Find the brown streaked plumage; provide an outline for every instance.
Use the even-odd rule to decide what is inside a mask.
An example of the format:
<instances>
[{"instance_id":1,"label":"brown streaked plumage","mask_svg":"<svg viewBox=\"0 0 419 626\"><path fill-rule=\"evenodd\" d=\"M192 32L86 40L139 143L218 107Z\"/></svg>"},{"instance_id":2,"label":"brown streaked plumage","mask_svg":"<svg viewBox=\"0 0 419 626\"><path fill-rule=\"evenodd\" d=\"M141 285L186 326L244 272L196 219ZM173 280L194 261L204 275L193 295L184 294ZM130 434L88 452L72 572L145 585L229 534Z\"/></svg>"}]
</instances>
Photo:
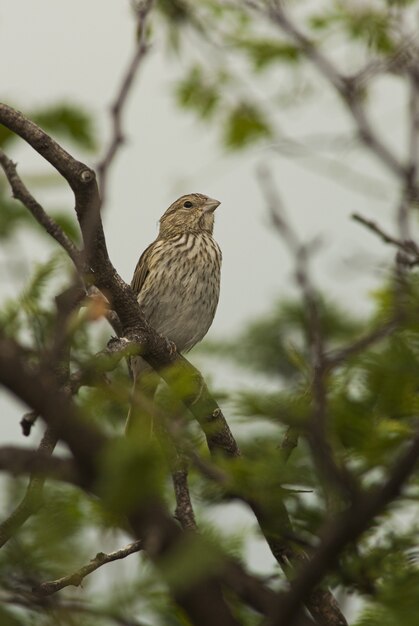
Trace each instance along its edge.
<instances>
[{"instance_id":1,"label":"brown streaked plumage","mask_svg":"<svg viewBox=\"0 0 419 626\"><path fill-rule=\"evenodd\" d=\"M190 349L204 337L212 323L218 303L220 280L221 251L212 236L214 223L214 212L220 203L202 194L192 193L181 197L172 204L161 217L158 237L142 254L135 270L131 285L135 293L147 319L154 329L174 342L180 353ZM131 363L134 379L147 367L142 358L136 357Z\"/></svg>"}]
</instances>

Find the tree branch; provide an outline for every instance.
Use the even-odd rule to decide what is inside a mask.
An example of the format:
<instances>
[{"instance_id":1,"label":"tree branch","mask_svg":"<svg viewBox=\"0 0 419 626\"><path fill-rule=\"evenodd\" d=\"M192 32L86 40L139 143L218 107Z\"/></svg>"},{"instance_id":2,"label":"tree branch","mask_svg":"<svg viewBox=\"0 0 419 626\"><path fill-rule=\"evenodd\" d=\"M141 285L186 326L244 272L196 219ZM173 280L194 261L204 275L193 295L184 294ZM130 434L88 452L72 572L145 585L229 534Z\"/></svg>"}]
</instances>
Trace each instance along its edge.
<instances>
[{"instance_id":1,"label":"tree branch","mask_svg":"<svg viewBox=\"0 0 419 626\"><path fill-rule=\"evenodd\" d=\"M326 493L329 486L334 486L340 495L353 497L356 493L356 486L353 477L344 464L337 462L328 438L326 418L327 414L325 381L326 371L326 363L317 294L309 276L308 263L307 245L300 243L296 234L286 218L282 203L269 170L261 166L258 170L258 176L273 225L288 248L295 262L295 273L296 281L301 291L307 314L308 336L308 349L310 356L310 360L312 380L313 406L312 413L306 427L306 436L312 456L319 473L326 485Z\"/></svg>"},{"instance_id":2,"label":"tree branch","mask_svg":"<svg viewBox=\"0 0 419 626\"><path fill-rule=\"evenodd\" d=\"M16 164L11 161L0 148L0 163L10 184L13 193L13 197L21 202L30 212L39 224L43 227L45 231L59 243L70 257L79 273L83 273L83 263L81 253L55 220L47 214L43 208L30 193L17 173Z\"/></svg>"},{"instance_id":3,"label":"tree branch","mask_svg":"<svg viewBox=\"0 0 419 626\"><path fill-rule=\"evenodd\" d=\"M373 128L365 112L361 98L361 93L356 80L343 75L338 69L296 25L288 15L281 0L273 0L267 5L259 4L253 0L246 0L246 4L275 23L288 35L304 54L335 89L351 114L356 125L359 137L362 141L397 178L405 180L408 170L381 140Z\"/></svg>"},{"instance_id":4,"label":"tree branch","mask_svg":"<svg viewBox=\"0 0 419 626\"><path fill-rule=\"evenodd\" d=\"M394 316L389 320L358 339L345 346L326 354L326 362L325 367L327 371L329 371L345 363L349 359L377 343L390 335L400 326L401 318L399 312L396 312Z\"/></svg>"},{"instance_id":5,"label":"tree branch","mask_svg":"<svg viewBox=\"0 0 419 626\"><path fill-rule=\"evenodd\" d=\"M108 172L118 150L124 142L125 138L122 127L122 114L129 94L131 90L142 61L149 49L146 43L146 29L148 16L153 4L153 0L145 0L137 3L138 5L136 9L137 17L137 45L133 56L123 78L118 92L114 102L111 107L112 129L112 135L108 146L102 159L97 167L99 180L99 186L102 198L102 205L104 204L106 193Z\"/></svg>"},{"instance_id":6,"label":"tree branch","mask_svg":"<svg viewBox=\"0 0 419 626\"><path fill-rule=\"evenodd\" d=\"M409 265L413 265L419 263L419 248L413 240L401 240L387 233L375 222L355 212L351 217L356 221L364 225L368 229L378 235L383 242L395 246L409 257L413 257L413 261L408 261Z\"/></svg>"},{"instance_id":7,"label":"tree branch","mask_svg":"<svg viewBox=\"0 0 419 626\"><path fill-rule=\"evenodd\" d=\"M71 574L52 581L45 581L34 588L33 591L36 595L43 596L48 596L53 594L68 586L80 586L84 578L104 565L114 561L123 559L132 554L143 550L144 545L143 541L139 540L129 544L123 548L110 553L99 552L90 562Z\"/></svg>"}]
</instances>

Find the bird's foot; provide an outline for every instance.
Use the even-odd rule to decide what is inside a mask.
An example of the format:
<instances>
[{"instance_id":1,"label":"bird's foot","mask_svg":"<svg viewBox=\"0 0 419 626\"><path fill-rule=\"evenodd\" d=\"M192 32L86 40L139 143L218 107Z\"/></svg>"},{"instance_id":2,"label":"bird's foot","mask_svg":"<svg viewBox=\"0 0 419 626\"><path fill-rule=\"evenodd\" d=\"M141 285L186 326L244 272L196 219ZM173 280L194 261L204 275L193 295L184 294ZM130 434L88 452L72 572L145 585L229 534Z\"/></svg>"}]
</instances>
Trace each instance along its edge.
<instances>
[{"instance_id":1,"label":"bird's foot","mask_svg":"<svg viewBox=\"0 0 419 626\"><path fill-rule=\"evenodd\" d=\"M168 337L165 337L166 347L171 357L172 356L177 353L177 347L175 343L167 338Z\"/></svg>"}]
</instances>

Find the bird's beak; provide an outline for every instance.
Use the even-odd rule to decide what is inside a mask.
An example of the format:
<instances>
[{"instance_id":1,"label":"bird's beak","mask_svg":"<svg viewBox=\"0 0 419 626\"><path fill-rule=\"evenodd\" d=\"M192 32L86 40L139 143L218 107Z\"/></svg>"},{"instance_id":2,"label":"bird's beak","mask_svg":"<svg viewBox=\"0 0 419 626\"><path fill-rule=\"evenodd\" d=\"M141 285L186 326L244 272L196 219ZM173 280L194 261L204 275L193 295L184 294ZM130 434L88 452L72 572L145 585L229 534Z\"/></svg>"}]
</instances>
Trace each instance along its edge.
<instances>
[{"instance_id":1,"label":"bird's beak","mask_svg":"<svg viewBox=\"0 0 419 626\"><path fill-rule=\"evenodd\" d=\"M220 204L220 201L211 198L207 198L203 207L203 212L206 213L213 213L217 208Z\"/></svg>"}]
</instances>

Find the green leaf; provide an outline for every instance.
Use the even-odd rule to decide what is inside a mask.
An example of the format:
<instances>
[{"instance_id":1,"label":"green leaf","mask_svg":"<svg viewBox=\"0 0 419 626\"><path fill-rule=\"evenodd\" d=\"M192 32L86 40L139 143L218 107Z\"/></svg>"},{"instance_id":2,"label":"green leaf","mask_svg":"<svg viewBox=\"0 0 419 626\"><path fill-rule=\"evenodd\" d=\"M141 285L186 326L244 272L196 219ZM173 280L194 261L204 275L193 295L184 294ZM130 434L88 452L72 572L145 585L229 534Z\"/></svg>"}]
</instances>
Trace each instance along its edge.
<instances>
[{"instance_id":1,"label":"green leaf","mask_svg":"<svg viewBox=\"0 0 419 626\"><path fill-rule=\"evenodd\" d=\"M87 150L91 151L96 149L97 145L93 126L92 117L88 114L80 107L75 105L63 103L44 108L29 114L29 117L43 129L47 132L66 138L70 139L78 146Z\"/></svg>"},{"instance_id":2,"label":"green leaf","mask_svg":"<svg viewBox=\"0 0 419 626\"><path fill-rule=\"evenodd\" d=\"M69 238L73 240L76 244L80 242L81 236L80 229L76 219L66 213L62 212L55 213L51 213L51 216L57 223L67 235Z\"/></svg>"},{"instance_id":3,"label":"green leaf","mask_svg":"<svg viewBox=\"0 0 419 626\"><path fill-rule=\"evenodd\" d=\"M89 151L94 151L97 147L97 143L96 136L93 125L93 117L85 111L79 106L75 104L62 103L48 106L44 108L33 111L25 111L25 115L37 124L48 133L61 137L70 139L79 147ZM12 141L17 140L18 136L2 125L0 125L0 146L4 146Z\"/></svg>"},{"instance_id":4,"label":"green leaf","mask_svg":"<svg viewBox=\"0 0 419 626\"><path fill-rule=\"evenodd\" d=\"M351 3L339 3L337 10L313 15L308 20L311 27L315 30L320 30L325 31L338 26L353 40L361 41L370 49L383 54L389 54L395 51L395 43L392 36L393 25L391 15L386 9L382 11L381 9L361 5L361 3L351 5Z\"/></svg>"},{"instance_id":5,"label":"green leaf","mask_svg":"<svg viewBox=\"0 0 419 626\"><path fill-rule=\"evenodd\" d=\"M194 66L184 79L176 87L176 93L177 103L182 107L195 110L199 116L205 119L211 117L215 110L219 101L219 85L212 84L209 80L204 77L201 68Z\"/></svg>"},{"instance_id":6,"label":"green leaf","mask_svg":"<svg viewBox=\"0 0 419 626\"><path fill-rule=\"evenodd\" d=\"M242 102L229 112L224 123L224 141L227 147L236 150L244 147L259 140L268 138L272 136L272 130L264 114L253 104Z\"/></svg>"},{"instance_id":7,"label":"green leaf","mask_svg":"<svg viewBox=\"0 0 419 626\"><path fill-rule=\"evenodd\" d=\"M286 299L282 299L273 305L271 311L251 322L241 334L232 340L220 343L206 342L204 349L234 361L241 367L248 367L255 371L259 371L271 376L280 377L290 381L300 379L306 370L307 352L307 341L309 334L309 322L304 305L299 301ZM318 292L317 303L323 340L328 350L340 343L353 339L361 330L361 324L344 310ZM247 358L250 353L252 358Z\"/></svg>"},{"instance_id":8,"label":"green leaf","mask_svg":"<svg viewBox=\"0 0 419 626\"><path fill-rule=\"evenodd\" d=\"M370 48L385 54L393 52L395 47L391 34L391 21L388 16L388 14L368 8L363 8L360 10L348 11L345 17L348 30L351 35L355 38L364 40Z\"/></svg>"},{"instance_id":9,"label":"green leaf","mask_svg":"<svg viewBox=\"0 0 419 626\"><path fill-rule=\"evenodd\" d=\"M161 12L170 22L179 23L183 22L188 21L191 9L188 4L185 0L159 0L157 4L158 8Z\"/></svg>"},{"instance_id":10,"label":"green leaf","mask_svg":"<svg viewBox=\"0 0 419 626\"><path fill-rule=\"evenodd\" d=\"M281 62L294 64L300 60L301 56L300 50L295 46L287 42L282 42L277 40L261 39L243 39L236 42L237 47L243 50L251 60L256 70L261 70L277 62Z\"/></svg>"}]
</instances>

